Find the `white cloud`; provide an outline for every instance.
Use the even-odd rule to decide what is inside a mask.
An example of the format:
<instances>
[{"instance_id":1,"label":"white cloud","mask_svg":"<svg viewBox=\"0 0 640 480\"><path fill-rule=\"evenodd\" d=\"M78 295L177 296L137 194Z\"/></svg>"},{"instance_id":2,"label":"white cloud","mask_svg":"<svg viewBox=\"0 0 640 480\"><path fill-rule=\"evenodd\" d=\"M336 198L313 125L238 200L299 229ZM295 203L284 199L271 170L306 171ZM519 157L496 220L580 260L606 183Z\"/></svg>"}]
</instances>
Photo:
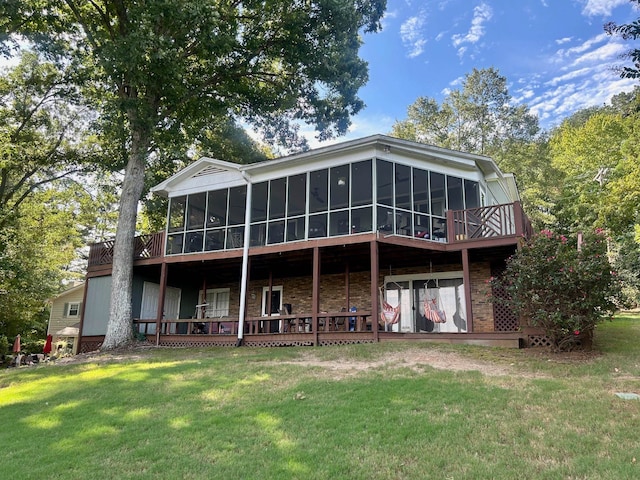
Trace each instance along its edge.
<instances>
[{"instance_id":1,"label":"white cloud","mask_svg":"<svg viewBox=\"0 0 640 480\"><path fill-rule=\"evenodd\" d=\"M581 68L583 69L573 70L562 75L557 76L546 82L545 81L545 85L550 86L556 86L562 84L566 82L589 74L593 70L590 68Z\"/></svg>"},{"instance_id":2,"label":"white cloud","mask_svg":"<svg viewBox=\"0 0 640 480\"><path fill-rule=\"evenodd\" d=\"M426 21L426 17L423 13L419 15L411 17L401 25L400 30L401 39L403 43L409 50L408 56L412 58L416 57L423 53L426 40L423 35L423 28Z\"/></svg>"},{"instance_id":3,"label":"white cloud","mask_svg":"<svg viewBox=\"0 0 640 480\"><path fill-rule=\"evenodd\" d=\"M604 42L611 38L606 33L602 33L594 37L585 41L581 44L567 49L561 49L556 52L557 61L564 62L567 58L593 49L596 45Z\"/></svg>"},{"instance_id":4,"label":"white cloud","mask_svg":"<svg viewBox=\"0 0 640 480\"><path fill-rule=\"evenodd\" d=\"M383 16L381 20L382 31L386 30L388 28L389 24L389 20L397 18L398 14L399 13L395 10L391 11L386 11Z\"/></svg>"},{"instance_id":5,"label":"white cloud","mask_svg":"<svg viewBox=\"0 0 640 480\"><path fill-rule=\"evenodd\" d=\"M490 6L483 2L482 4L474 8L473 17L469 31L465 34L456 34L452 36L452 42L454 47L458 48L458 52L459 56L463 56L468 47L463 44L475 44L484 36L485 32L484 24L492 18L493 12Z\"/></svg>"},{"instance_id":6,"label":"white cloud","mask_svg":"<svg viewBox=\"0 0 640 480\"><path fill-rule=\"evenodd\" d=\"M586 63L611 63L628 49L622 45L614 43L609 43L598 48L579 57L574 60L573 65L578 65Z\"/></svg>"},{"instance_id":7,"label":"white cloud","mask_svg":"<svg viewBox=\"0 0 640 480\"><path fill-rule=\"evenodd\" d=\"M629 4L629 0L583 0L584 6L582 13L587 16L610 16L613 9L621 5L625 4Z\"/></svg>"},{"instance_id":8,"label":"white cloud","mask_svg":"<svg viewBox=\"0 0 640 480\"><path fill-rule=\"evenodd\" d=\"M572 41L572 37L564 37L564 38L556 40L556 44L561 45L569 42Z\"/></svg>"}]
</instances>

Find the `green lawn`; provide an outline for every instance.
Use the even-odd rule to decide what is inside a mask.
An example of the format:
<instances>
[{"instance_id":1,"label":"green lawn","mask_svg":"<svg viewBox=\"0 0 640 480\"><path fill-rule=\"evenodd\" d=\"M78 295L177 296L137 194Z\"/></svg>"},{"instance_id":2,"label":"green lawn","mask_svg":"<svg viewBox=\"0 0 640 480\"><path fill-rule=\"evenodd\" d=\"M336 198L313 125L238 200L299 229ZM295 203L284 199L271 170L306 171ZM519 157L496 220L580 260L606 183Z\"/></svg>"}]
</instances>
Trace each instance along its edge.
<instances>
[{"instance_id":1,"label":"green lawn","mask_svg":"<svg viewBox=\"0 0 640 480\"><path fill-rule=\"evenodd\" d=\"M640 392L640 316L625 315L598 327L593 354L558 354L542 351L443 345L387 344L313 348L137 349L124 359L99 356L86 363L6 369L0 372L0 470L2 479L81 479L428 479L640 479L640 401L619 399L615 392ZM447 361L477 366L473 370L443 369ZM431 368L429 359L437 359L439 368Z\"/></svg>"}]
</instances>

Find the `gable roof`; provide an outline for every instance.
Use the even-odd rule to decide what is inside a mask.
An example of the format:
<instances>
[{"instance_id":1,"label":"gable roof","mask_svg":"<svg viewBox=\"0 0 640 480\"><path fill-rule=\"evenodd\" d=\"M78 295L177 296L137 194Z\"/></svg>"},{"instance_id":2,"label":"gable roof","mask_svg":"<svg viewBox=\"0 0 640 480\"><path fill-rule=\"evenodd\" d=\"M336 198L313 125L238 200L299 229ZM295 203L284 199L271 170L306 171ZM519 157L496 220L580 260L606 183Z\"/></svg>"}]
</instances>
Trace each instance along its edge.
<instances>
[{"instance_id":1,"label":"gable roof","mask_svg":"<svg viewBox=\"0 0 640 480\"><path fill-rule=\"evenodd\" d=\"M368 150L378 150L382 156L393 153L416 159L428 159L441 164L468 171L479 169L487 179L493 179L499 182L509 183L513 178L502 173L492 158L486 156L458 151L382 135L372 135L274 159L252 164L238 164L206 157L202 157L151 189L152 192L169 197L173 191L180 190L182 194L190 191L183 191L184 183L189 181L191 190L196 191L200 185L210 185L212 180L220 187L248 182L252 176L268 174L286 168L301 166L333 158L338 159L342 156ZM512 186L506 186L506 191L518 193L514 182Z\"/></svg>"}]
</instances>

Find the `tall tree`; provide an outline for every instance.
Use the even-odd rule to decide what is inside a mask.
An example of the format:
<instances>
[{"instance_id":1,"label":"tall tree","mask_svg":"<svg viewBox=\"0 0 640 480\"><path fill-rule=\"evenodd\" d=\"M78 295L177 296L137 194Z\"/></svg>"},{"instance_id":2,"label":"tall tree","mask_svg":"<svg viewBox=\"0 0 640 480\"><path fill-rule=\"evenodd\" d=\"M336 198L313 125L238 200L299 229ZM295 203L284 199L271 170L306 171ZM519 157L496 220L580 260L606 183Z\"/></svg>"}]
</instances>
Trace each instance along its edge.
<instances>
[{"instance_id":1,"label":"tall tree","mask_svg":"<svg viewBox=\"0 0 640 480\"><path fill-rule=\"evenodd\" d=\"M607 34L620 36L625 40L637 40L640 36L640 18L639 18L627 24L618 24L614 22L609 22L604 25L604 29ZM640 78L640 49L634 48L624 53L622 57L632 61L632 66L626 66L618 68L621 78ZM633 4L640 7L640 0L628 0Z\"/></svg>"},{"instance_id":2,"label":"tall tree","mask_svg":"<svg viewBox=\"0 0 640 480\"><path fill-rule=\"evenodd\" d=\"M506 79L495 68L484 69L475 69L466 76L461 88L450 92L441 104L432 98L421 97L408 107L407 118L394 123L391 134L397 137L457 150L492 156L503 170L516 174L526 211L539 228L554 222L551 213L554 189L551 180L556 177L551 173L546 137L540 136L537 117L531 114L525 105L516 106L508 91Z\"/></svg>"},{"instance_id":3,"label":"tall tree","mask_svg":"<svg viewBox=\"0 0 640 480\"><path fill-rule=\"evenodd\" d=\"M539 131L537 117L529 113L527 106L513 106L513 100L508 91L506 79L494 68L487 69L475 69L466 75L461 89L452 90L440 105L434 98L420 97L408 108L407 119L395 123L392 129L392 135L421 142L458 150L493 156L503 153L504 140L531 141Z\"/></svg>"},{"instance_id":4,"label":"tall tree","mask_svg":"<svg viewBox=\"0 0 640 480\"><path fill-rule=\"evenodd\" d=\"M552 162L559 174L562 184L562 192L556 210L560 229L567 231L576 231L594 228L605 228L619 232L629 228L633 216L630 212L637 206L637 194L633 189L627 191L619 189L633 181L635 161L629 162L623 151L623 145L629 142L636 122L635 117L623 117L617 114L607 113L594 113L582 125L569 121L565 122L553 132L550 142ZM624 221L622 214L623 208L626 213Z\"/></svg>"},{"instance_id":5,"label":"tall tree","mask_svg":"<svg viewBox=\"0 0 640 480\"><path fill-rule=\"evenodd\" d=\"M350 117L364 107L356 92L367 81L367 64L358 57L360 31L377 32L387 0L272 0L152 0L141 2L122 0L100 0L88 2L72 0L5 0L0 6L0 24L8 38L28 38L39 50L61 57L85 72L102 103L103 119L124 141L126 160L112 270L112 292L110 318L103 348L115 348L131 340L131 298L133 239L135 232L137 205L144 187L145 169L150 153L176 135L198 131L213 118L223 116L242 117L263 131L266 138L295 144L297 139L292 121L315 123L321 140L346 132Z\"/></svg>"},{"instance_id":6,"label":"tall tree","mask_svg":"<svg viewBox=\"0 0 640 480\"><path fill-rule=\"evenodd\" d=\"M74 278L64 270L74 258L75 251L81 244L83 239L79 231L74 227L78 218L74 203L69 194L72 189L51 185L46 189L39 189L25 199L18 208L18 214L0 230L0 334L12 339L17 333L27 334L43 319L40 313L44 309L46 299L59 292L62 280Z\"/></svg>"},{"instance_id":7,"label":"tall tree","mask_svg":"<svg viewBox=\"0 0 640 480\"><path fill-rule=\"evenodd\" d=\"M77 88L68 83L68 72L30 52L24 52L16 66L0 77L0 230L7 224L26 200L38 190L59 179L79 172L88 159L93 158L92 147L82 141L84 137L80 130L85 121L82 114Z\"/></svg>"}]
</instances>

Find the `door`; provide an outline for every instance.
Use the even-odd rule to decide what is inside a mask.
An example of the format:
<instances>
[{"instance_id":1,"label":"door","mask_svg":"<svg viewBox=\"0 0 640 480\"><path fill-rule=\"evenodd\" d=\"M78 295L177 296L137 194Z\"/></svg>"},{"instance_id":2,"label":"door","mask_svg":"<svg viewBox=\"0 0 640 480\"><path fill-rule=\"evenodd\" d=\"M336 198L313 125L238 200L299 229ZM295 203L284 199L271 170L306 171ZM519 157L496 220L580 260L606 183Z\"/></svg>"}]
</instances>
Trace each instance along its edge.
<instances>
[{"instance_id":1,"label":"door","mask_svg":"<svg viewBox=\"0 0 640 480\"><path fill-rule=\"evenodd\" d=\"M410 283L407 281L401 281L399 282L390 282L385 284L385 300L393 307L400 306L400 310L398 322L387 326L385 330L396 332L414 332L413 319L413 315L411 315L411 306Z\"/></svg>"},{"instance_id":2,"label":"door","mask_svg":"<svg viewBox=\"0 0 640 480\"><path fill-rule=\"evenodd\" d=\"M283 286L272 286L271 291L270 316L279 316L282 308L282 298ZM262 330L266 333L276 333L282 330L283 326L279 320L274 320L267 322L263 322ZM263 287L262 304L262 316L269 316L268 310L269 304L268 300L269 296L269 287Z\"/></svg>"},{"instance_id":3,"label":"door","mask_svg":"<svg viewBox=\"0 0 640 480\"><path fill-rule=\"evenodd\" d=\"M156 320L161 285L149 282L144 282L140 317L141 320ZM181 289L173 287L166 287L163 314L163 319L168 320L173 320L178 319L179 313L181 294ZM154 334L156 325L150 323L146 325L146 331L142 329L143 333ZM171 333L175 333L175 324L171 324Z\"/></svg>"}]
</instances>

